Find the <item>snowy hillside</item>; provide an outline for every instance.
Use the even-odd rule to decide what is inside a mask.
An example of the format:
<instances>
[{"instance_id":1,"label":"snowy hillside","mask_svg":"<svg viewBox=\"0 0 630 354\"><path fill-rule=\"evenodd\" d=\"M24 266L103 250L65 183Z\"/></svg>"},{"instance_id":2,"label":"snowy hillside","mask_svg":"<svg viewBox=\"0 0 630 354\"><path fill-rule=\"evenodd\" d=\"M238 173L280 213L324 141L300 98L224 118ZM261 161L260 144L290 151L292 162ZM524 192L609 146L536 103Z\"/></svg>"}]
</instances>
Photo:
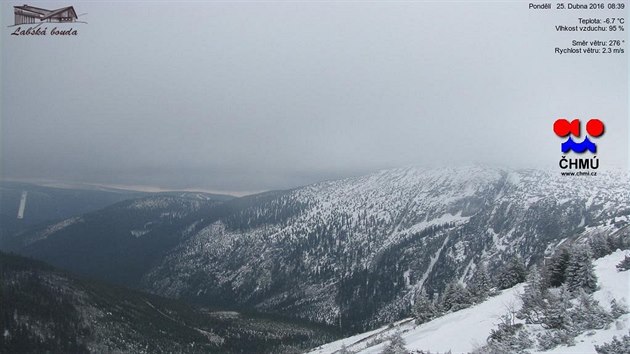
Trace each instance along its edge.
<instances>
[{"instance_id":1,"label":"snowy hillside","mask_svg":"<svg viewBox=\"0 0 630 354\"><path fill-rule=\"evenodd\" d=\"M255 202L225 218L215 219L208 218L197 224L191 236L174 250L144 278L146 289L163 295L205 301L225 298L266 311L283 313L324 323L339 325L344 330L361 331L407 317L413 296L421 289L430 294L441 293L452 279L469 281L482 261L494 272L517 254L527 262L539 261L559 244L580 236L614 232L630 222L630 184L624 172L604 174L595 178L566 178L555 173L532 170L510 170L474 167L423 170L418 168L386 170L360 177L319 183Z\"/></svg>"},{"instance_id":2,"label":"snowy hillside","mask_svg":"<svg viewBox=\"0 0 630 354\"><path fill-rule=\"evenodd\" d=\"M37 229L25 236L39 240L20 252L74 271L141 288L159 295L183 299L210 306L247 308L331 325L348 334L366 331L410 316L414 296L423 290L431 298L444 292L454 279L468 284L483 264L494 278L508 262L520 256L526 264L539 262L561 244L570 244L577 239L591 239L595 234L608 235L617 233L630 223L630 180L626 172L599 172L598 177L566 178L555 172L472 167L434 169L408 168L385 170L363 176L323 182L286 191L271 192L224 201L208 202L195 197L163 196L127 203L82 216L79 222L48 226L43 238Z\"/></svg>"},{"instance_id":3,"label":"snowy hillside","mask_svg":"<svg viewBox=\"0 0 630 354\"><path fill-rule=\"evenodd\" d=\"M523 290L522 284L506 290L482 303L466 309L451 313L421 325L415 325L412 318L397 322L392 326L386 326L379 329L350 337L321 346L309 352L315 354L335 353L345 345L346 350L355 353L380 353L388 343L387 338L396 332L400 332L408 350L422 350L434 352L446 352L450 350L454 353L467 353L485 344L487 338L498 322L498 317L504 314L508 307L520 307L519 295ZM603 307L607 308L613 298L627 303L630 298L630 271L618 272L615 267L629 252L618 250L612 254L597 260L594 263L600 289L593 294ZM561 346L545 352L532 351L532 353L595 353L594 345L599 345L611 341L614 336L620 337L628 333L630 326L630 314L625 314L613 323L609 329L598 330L578 336L574 346Z\"/></svg>"}]
</instances>

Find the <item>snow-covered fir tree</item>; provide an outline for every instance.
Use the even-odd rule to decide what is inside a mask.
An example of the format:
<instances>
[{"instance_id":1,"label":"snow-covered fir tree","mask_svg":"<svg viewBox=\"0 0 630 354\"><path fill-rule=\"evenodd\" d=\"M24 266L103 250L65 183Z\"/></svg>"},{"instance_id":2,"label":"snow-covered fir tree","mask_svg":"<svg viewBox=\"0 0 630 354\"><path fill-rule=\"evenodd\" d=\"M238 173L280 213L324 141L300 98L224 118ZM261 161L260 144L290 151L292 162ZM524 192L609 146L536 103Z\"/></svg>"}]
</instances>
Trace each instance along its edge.
<instances>
[{"instance_id":1,"label":"snow-covered fir tree","mask_svg":"<svg viewBox=\"0 0 630 354\"><path fill-rule=\"evenodd\" d=\"M563 247L556 251L550 259L546 268L546 274L548 278L548 282L549 286L554 287L558 287L562 285L565 281L566 268L567 268L569 262L570 256L569 250L565 247Z\"/></svg>"},{"instance_id":2,"label":"snow-covered fir tree","mask_svg":"<svg viewBox=\"0 0 630 354\"><path fill-rule=\"evenodd\" d=\"M485 263L481 263L475 272L472 278L469 283L468 288L470 293L473 297L475 302L480 302L485 300L489 294L491 287L491 279L487 270Z\"/></svg>"},{"instance_id":3,"label":"snow-covered fir tree","mask_svg":"<svg viewBox=\"0 0 630 354\"><path fill-rule=\"evenodd\" d=\"M521 309L517 312L517 318L524 319L527 323L536 324L540 324L544 318L544 314L547 304L545 297L546 291L544 287L542 276L535 265L530 271L527 277L527 282L523 294L521 295L522 305Z\"/></svg>"},{"instance_id":4,"label":"snow-covered fir tree","mask_svg":"<svg viewBox=\"0 0 630 354\"><path fill-rule=\"evenodd\" d=\"M613 340L600 346L595 345L595 349L598 354L625 354L630 353L630 333L629 335L625 335L620 339L613 337Z\"/></svg>"},{"instance_id":5,"label":"snow-covered fir tree","mask_svg":"<svg viewBox=\"0 0 630 354\"><path fill-rule=\"evenodd\" d=\"M339 350L338 352L337 350L337 354L351 354L351 353L347 348L344 342Z\"/></svg>"},{"instance_id":6,"label":"snow-covered fir tree","mask_svg":"<svg viewBox=\"0 0 630 354\"><path fill-rule=\"evenodd\" d=\"M629 312L628 307L623 303L618 302L616 299L612 299L610 303L611 313L611 314L615 319Z\"/></svg>"},{"instance_id":7,"label":"snow-covered fir tree","mask_svg":"<svg viewBox=\"0 0 630 354\"><path fill-rule=\"evenodd\" d=\"M582 246L577 246L572 249L571 256L567 265L565 277L568 289L573 292L577 292L579 289L583 289L587 292L591 293L597 290L597 279L591 257L589 248Z\"/></svg>"},{"instance_id":8,"label":"snow-covered fir tree","mask_svg":"<svg viewBox=\"0 0 630 354\"><path fill-rule=\"evenodd\" d=\"M604 236L602 233L595 235L590 238L588 243L591 250L594 258L600 258L605 256L609 254L615 250L612 246L613 242L608 239L611 237Z\"/></svg>"},{"instance_id":9,"label":"snow-covered fir tree","mask_svg":"<svg viewBox=\"0 0 630 354\"><path fill-rule=\"evenodd\" d=\"M572 306L571 299L571 294L566 285L562 285L557 291L550 291L547 296L548 306L545 307L542 322L542 326L547 329L569 329L572 325L572 319L570 315L570 310Z\"/></svg>"},{"instance_id":10,"label":"snow-covered fir tree","mask_svg":"<svg viewBox=\"0 0 630 354\"><path fill-rule=\"evenodd\" d=\"M446 311L457 311L469 307L472 303L472 298L470 294L466 288L464 288L462 284L456 281L452 281L454 282L449 283L446 288L440 302L440 306L441 310Z\"/></svg>"},{"instance_id":11,"label":"snow-covered fir tree","mask_svg":"<svg viewBox=\"0 0 630 354\"><path fill-rule=\"evenodd\" d=\"M624 259L618 264L616 266L617 270L620 271L625 271L630 269L630 257L629 255L625 255Z\"/></svg>"},{"instance_id":12,"label":"snow-covered fir tree","mask_svg":"<svg viewBox=\"0 0 630 354\"><path fill-rule=\"evenodd\" d=\"M520 323L516 323L516 312L510 308L507 313L501 316L497 328L492 330L486 345L479 350L478 353L488 354L519 353L525 353L525 349L532 346L533 342L529 337L527 332L523 330L524 325Z\"/></svg>"},{"instance_id":13,"label":"snow-covered fir tree","mask_svg":"<svg viewBox=\"0 0 630 354\"><path fill-rule=\"evenodd\" d=\"M433 303L427 296L425 292L420 292L415 299L413 310L414 315L416 319L416 323L419 324L427 322L435 318L439 314Z\"/></svg>"},{"instance_id":14,"label":"snow-covered fir tree","mask_svg":"<svg viewBox=\"0 0 630 354\"><path fill-rule=\"evenodd\" d=\"M389 344L383 349L382 354L408 354L409 352L405 346L406 344L400 333L396 332L396 333L392 335L389 339Z\"/></svg>"},{"instance_id":15,"label":"snow-covered fir tree","mask_svg":"<svg viewBox=\"0 0 630 354\"><path fill-rule=\"evenodd\" d=\"M577 296L577 303L572 310L572 318L575 331L580 332L593 329L601 329L607 326L612 321L613 317L610 313L606 312L593 297L592 295L588 293L583 289L579 289Z\"/></svg>"},{"instance_id":16,"label":"snow-covered fir tree","mask_svg":"<svg viewBox=\"0 0 630 354\"><path fill-rule=\"evenodd\" d=\"M497 284L500 289L506 289L525 281L527 272L522 258L517 256L510 259L504 267L499 275Z\"/></svg>"}]
</instances>

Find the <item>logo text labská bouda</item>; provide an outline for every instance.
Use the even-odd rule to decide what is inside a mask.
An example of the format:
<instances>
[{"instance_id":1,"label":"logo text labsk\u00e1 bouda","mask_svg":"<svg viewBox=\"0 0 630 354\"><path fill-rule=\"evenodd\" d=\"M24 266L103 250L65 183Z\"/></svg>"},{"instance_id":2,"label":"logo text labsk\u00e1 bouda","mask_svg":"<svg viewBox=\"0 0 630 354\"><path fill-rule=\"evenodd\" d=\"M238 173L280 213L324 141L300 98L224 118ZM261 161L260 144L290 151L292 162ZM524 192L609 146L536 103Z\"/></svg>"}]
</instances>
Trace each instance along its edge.
<instances>
[{"instance_id":1,"label":"logo text labsk\u00e1 bouda","mask_svg":"<svg viewBox=\"0 0 630 354\"><path fill-rule=\"evenodd\" d=\"M54 27L51 30L47 27L31 26L26 28L18 27L11 33L11 35L24 36L48 36L46 35L55 36L74 36L78 35L78 30L73 28L65 29Z\"/></svg>"}]
</instances>

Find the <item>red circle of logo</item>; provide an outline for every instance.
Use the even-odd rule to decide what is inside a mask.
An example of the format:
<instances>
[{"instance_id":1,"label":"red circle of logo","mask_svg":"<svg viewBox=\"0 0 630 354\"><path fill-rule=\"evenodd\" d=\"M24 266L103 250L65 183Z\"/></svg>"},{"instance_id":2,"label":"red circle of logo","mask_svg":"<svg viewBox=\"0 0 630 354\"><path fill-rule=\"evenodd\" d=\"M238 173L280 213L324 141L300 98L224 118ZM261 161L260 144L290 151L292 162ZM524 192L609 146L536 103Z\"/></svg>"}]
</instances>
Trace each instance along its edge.
<instances>
[{"instance_id":1,"label":"red circle of logo","mask_svg":"<svg viewBox=\"0 0 630 354\"><path fill-rule=\"evenodd\" d=\"M601 136L604 132L605 127L602 121L596 118L592 118L594 119L589 120L586 125L586 130L589 135L593 137L597 137Z\"/></svg>"}]
</instances>

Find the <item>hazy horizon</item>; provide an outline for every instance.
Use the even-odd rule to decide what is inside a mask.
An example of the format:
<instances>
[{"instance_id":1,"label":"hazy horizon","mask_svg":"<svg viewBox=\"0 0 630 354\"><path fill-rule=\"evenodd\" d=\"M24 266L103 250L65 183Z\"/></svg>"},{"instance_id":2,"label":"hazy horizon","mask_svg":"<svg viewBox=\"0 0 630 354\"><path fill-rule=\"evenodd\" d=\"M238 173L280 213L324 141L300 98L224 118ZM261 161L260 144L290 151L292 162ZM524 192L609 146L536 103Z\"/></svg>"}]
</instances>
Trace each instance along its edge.
<instances>
[{"instance_id":1,"label":"hazy horizon","mask_svg":"<svg viewBox=\"0 0 630 354\"><path fill-rule=\"evenodd\" d=\"M377 173L382 171L406 169L412 168L419 169L424 168L428 170L445 169L462 169L478 167L485 168L511 171L536 170L553 174L559 172L554 168L533 168L525 167L515 168L507 166L492 165L486 164L464 164L456 166L434 165L431 166L411 165L374 170L363 173L343 176L336 178L329 178L284 188L253 190L246 191L242 190L233 191L225 190L218 190L202 188L171 188L152 185L142 185L98 183L85 182L65 180L59 180L30 178L1 178L0 182L26 183L46 187L65 189L86 189L90 190L103 189L110 189L128 191L133 191L150 193L173 192L194 192L214 194L222 194L237 197L241 197L279 190L288 190L296 188L306 187L310 185L335 180L350 178L356 178ZM623 168L612 167L600 170L600 175L612 172L629 172L627 168Z\"/></svg>"},{"instance_id":2,"label":"hazy horizon","mask_svg":"<svg viewBox=\"0 0 630 354\"><path fill-rule=\"evenodd\" d=\"M598 56L601 65L593 65L592 57L554 55L552 47L566 42L567 34L548 35L558 21L574 21L574 13L559 13L550 18L523 10L523 2L458 2L457 8L438 2L321 2L124 2L79 2L73 5L84 24L62 24L79 30L77 37L14 36L12 7L24 2L2 2L2 39L1 179L65 181L75 183L141 186L170 190L210 190L218 193L247 194L253 191L286 189L321 181L365 174L378 170L413 165L423 166L481 164L521 168L557 168L560 140L551 130L554 119L599 117L606 123L606 134L598 141L600 166L628 168L627 56ZM51 8L67 6L68 2L37 2L30 5ZM196 7L188 16L173 16L184 5Z\"/></svg>"}]
</instances>

